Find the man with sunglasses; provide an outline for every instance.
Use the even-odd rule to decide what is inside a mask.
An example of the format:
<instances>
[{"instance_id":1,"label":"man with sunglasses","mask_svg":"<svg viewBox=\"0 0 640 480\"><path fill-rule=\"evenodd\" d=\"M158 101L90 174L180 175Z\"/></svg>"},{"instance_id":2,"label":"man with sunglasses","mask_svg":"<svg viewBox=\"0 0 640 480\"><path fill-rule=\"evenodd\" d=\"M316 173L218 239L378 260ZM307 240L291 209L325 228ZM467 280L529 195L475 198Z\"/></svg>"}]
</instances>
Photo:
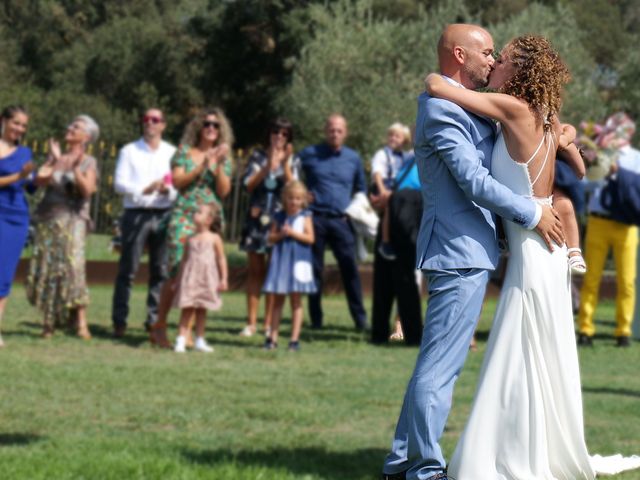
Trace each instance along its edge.
<instances>
[{"instance_id":1,"label":"man with sunglasses","mask_svg":"<svg viewBox=\"0 0 640 480\"><path fill-rule=\"evenodd\" d=\"M367 192L362 161L358 153L344 145L348 132L346 119L342 115L331 114L325 124L325 142L305 148L299 155L306 183L309 189L311 197L309 207L312 211L315 240L313 247L313 269L318 288L316 294L309 295L309 312L312 328L323 328L323 315L321 302L325 244L329 245L338 263L349 306L350 313L357 330L361 331L367 329L367 319L362 300L361 282L356 262L356 245L354 233L345 212L354 194L358 192Z\"/></svg>"},{"instance_id":2,"label":"man with sunglasses","mask_svg":"<svg viewBox=\"0 0 640 480\"><path fill-rule=\"evenodd\" d=\"M149 254L149 276L145 328L149 329L156 321L161 286L166 277L166 225L171 208L176 196L176 190L172 187L170 162L176 151L175 147L162 139L166 124L162 111L156 108L149 108L141 118L142 138L126 145L121 149L116 166L114 183L116 192L124 196L123 202L124 210L120 223L122 242L118 273L115 283L112 307L112 320L115 338L123 337L126 331L131 286L146 246Z\"/></svg>"}]
</instances>

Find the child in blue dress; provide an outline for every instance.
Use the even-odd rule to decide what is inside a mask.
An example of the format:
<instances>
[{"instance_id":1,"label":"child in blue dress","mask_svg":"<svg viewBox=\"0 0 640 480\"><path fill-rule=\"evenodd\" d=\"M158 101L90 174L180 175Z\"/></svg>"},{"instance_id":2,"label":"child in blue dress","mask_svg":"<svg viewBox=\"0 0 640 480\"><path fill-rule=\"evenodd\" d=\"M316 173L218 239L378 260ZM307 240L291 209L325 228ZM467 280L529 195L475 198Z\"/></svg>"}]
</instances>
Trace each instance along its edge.
<instances>
[{"instance_id":1,"label":"child in blue dress","mask_svg":"<svg viewBox=\"0 0 640 480\"><path fill-rule=\"evenodd\" d=\"M274 294L271 315L272 322L270 336L266 339L264 349L271 350L277 348L279 329L285 297L289 294L292 313L292 322L291 337L288 349L296 352L299 348L299 337L303 319L302 294L316 293L316 286L313 274L311 246L314 242L313 224L310 211L306 210L308 191L301 181L291 181L284 187L282 196L284 209L276 215L267 240L273 245L269 267L263 289L264 292Z\"/></svg>"}]
</instances>

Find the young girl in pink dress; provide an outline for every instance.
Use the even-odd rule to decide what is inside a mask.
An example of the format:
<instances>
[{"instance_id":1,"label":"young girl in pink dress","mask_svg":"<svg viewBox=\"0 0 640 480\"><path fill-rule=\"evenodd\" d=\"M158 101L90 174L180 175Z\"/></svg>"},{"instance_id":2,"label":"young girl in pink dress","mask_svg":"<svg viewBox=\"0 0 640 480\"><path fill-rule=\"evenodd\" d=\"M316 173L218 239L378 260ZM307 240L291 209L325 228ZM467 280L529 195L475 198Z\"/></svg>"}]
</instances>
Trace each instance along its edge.
<instances>
[{"instance_id":1,"label":"young girl in pink dress","mask_svg":"<svg viewBox=\"0 0 640 480\"><path fill-rule=\"evenodd\" d=\"M205 341L205 322L207 310L219 310L222 304L219 292L227 290L228 269L221 236L221 219L219 205L212 203L200 205L194 216L194 222L196 229L196 233L188 239L178 275L174 306L181 309L179 329L179 334L175 342L174 352L185 353L190 322L195 315L196 338L194 350L204 352L213 352L213 348Z\"/></svg>"}]
</instances>

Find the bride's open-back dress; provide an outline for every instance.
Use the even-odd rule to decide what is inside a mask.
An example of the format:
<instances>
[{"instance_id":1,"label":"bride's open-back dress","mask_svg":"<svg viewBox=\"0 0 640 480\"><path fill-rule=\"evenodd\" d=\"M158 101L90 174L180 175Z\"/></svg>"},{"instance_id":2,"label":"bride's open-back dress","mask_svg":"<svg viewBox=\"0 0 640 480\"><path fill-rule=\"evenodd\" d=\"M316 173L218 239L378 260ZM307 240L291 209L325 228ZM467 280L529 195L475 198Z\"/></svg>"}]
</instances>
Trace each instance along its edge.
<instances>
[{"instance_id":1,"label":"bride's open-back dress","mask_svg":"<svg viewBox=\"0 0 640 480\"><path fill-rule=\"evenodd\" d=\"M504 222L510 255L506 274L489 339L470 417L453 455L448 470L450 477L459 480L565 480L594 479L600 468L588 454L584 436L581 385L570 295L570 279L566 247L558 247L551 253L538 234L509 222ZM492 175L516 193L533 197L533 186L539 174L531 181L528 163L516 163L508 153L502 133L499 133L492 157ZM639 459L617 458L606 458L602 471L623 469L625 460L640 463ZM549 135L547 157L556 154ZM552 202L549 197L535 200L543 204Z\"/></svg>"}]
</instances>

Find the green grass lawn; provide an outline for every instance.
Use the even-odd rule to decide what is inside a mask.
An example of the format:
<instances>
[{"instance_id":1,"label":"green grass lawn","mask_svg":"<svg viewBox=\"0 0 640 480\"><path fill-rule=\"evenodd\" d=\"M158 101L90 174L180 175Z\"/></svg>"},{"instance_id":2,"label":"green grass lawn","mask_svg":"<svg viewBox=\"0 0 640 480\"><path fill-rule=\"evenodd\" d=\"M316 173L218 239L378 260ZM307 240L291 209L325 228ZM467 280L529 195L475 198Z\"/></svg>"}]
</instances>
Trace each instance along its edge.
<instances>
[{"instance_id":1,"label":"green grass lawn","mask_svg":"<svg viewBox=\"0 0 640 480\"><path fill-rule=\"evenodd\" d=\"M7 347L0 351L0 479L252 479L271 480L302 479L376 479L389 446L405 388L418 350L401 346L375 347L353 329L343 297L325 298L326 329L320 332L304 329L300 353L262 351L260 336L242 340L237 334L244 324L244 297L240 294L226 294L223 311L209 316L208 339L216 348L215 354L179 354L151 349L142 330L144 290L134 290L128 336L123 343L110 339L110 287L93 287L90 321L94 339L86 342L60 333L50 340L39 339L39 314L26 303L23 288L16 287L8 303L3 330ZM625 350L614 347L611 303L605 303L597 313L601 336L593 349L581 351L586 431L590 452L640 454L640 344ZM448 458L451 454L468 413L495 302L488 301L479 330L479 352L471 354L456 388L453 410L442 443ZM623 480L640 479L640 472L632 472L615 477ZM171 320L175 334L176 311Z\"/></svg>"}]
</instances>

